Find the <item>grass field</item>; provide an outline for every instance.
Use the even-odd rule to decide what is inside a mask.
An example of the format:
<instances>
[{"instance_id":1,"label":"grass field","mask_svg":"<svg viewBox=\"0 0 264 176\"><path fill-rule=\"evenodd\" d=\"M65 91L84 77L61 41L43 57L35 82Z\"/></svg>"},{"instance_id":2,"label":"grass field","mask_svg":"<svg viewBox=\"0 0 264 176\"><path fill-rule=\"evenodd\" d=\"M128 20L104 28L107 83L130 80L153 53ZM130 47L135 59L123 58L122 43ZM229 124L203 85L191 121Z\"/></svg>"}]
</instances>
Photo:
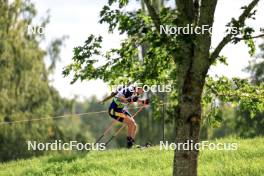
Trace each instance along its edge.
<instances>
[{"instance_id":1,"label":"grass field","mask_svg":"<svg viewBox=\"0 0 264 176\"><path fill-rule=\"evenodd\" d=\"M173 151L159 150L159 147L150 147L152 148L125 150L127 149L102 151L98 152L94 151L84 155L76 154L67 155L57 154L49 155L31 159L25 160L14 161L0 165L0 175L3 176L63 176L143 176L154 176L171 175L172 169ZM215 151L205 150L200 152L199 165L199 176L260 176L264 175L264 138L246 139L224 139L212 142L224 142L226 143L237 142L239 146L237 151Z\"/></svg>"}]
</instances>

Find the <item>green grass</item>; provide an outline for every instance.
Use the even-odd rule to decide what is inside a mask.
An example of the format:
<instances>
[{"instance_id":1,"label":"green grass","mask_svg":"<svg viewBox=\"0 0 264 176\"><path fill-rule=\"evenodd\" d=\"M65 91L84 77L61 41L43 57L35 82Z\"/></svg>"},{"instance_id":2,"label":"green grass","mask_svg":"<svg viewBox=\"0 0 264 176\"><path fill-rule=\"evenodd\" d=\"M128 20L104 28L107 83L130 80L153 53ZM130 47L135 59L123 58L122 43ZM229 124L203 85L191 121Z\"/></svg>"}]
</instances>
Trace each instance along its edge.
<instances>
[{"instance_id":1,"label":"green grass","mask_svg":"<svg viewBox=\"0 0 264 176\"><path fill-rule=\"evenodd\" d=\"M159 150L159 147L150 147L152 148L125 150L127 149L102 151L99 152L95 151L83 155L71 154L66 155L56 154L25 160L14 161L7 163L0 164L0 176L58 176L129 176L150 176L171 175L172 169L173 151ZM259 176L264 175L264 138L246 139L223 139L215 142L224 142L226 143L237 142L239 146L237 151L215 151L205 150L200 152L199 163L199 176Z\"/></svg>"}]
</instances>

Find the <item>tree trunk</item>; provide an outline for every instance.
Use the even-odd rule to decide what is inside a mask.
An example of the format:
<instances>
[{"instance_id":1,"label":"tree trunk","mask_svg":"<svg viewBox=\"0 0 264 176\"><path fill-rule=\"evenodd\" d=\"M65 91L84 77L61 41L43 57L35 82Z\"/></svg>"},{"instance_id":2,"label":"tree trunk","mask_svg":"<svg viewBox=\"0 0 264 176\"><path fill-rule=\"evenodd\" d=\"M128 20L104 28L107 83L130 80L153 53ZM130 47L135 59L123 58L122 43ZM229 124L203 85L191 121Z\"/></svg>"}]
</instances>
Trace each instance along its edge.
<instances>
[{"instance_id":1,"label":"tree trunk","mask_svg":"<svg viewBox=\"0 0 264 176\"><path fill-rule=\"evenodd\" d=\"M209 54L211 43L211 36L209 32L202 35L197 35L195 41L192 46L188 46L188 44L181 45L186 49L183 60L184 64L180 65L183 74L177 76L181 77L180 82L178 96L178 106L175 118L176 137L175 142L179 148L179 143L190 143L190 150L176 149L174 155L173 176L197 176L198 157L199 151L194 149L194 144L199 143L199 139L201 123L202 106L201 104L202 94L206 76L210 66ZM185 16L181 18L186 22L184 23L197 22L198 26L207 25L212 26L216 4L217 4L217 0L202 0L200 6L199 20L196 22L197 15L195 11L195 7L192 0L176 0L177 4L178 10ZM194 11L190 11L190 7L192 7Z\"/></svg>"},{"instance_id":2,"label":"tree trunk","mask_svg":"<svg viewBox=\"0 0 264 176\"><path fill-rule=\"evenodd\" d=\"M202 108L201 103L203 90L207 73L209 69L210 64L209 57L209 49L211 44L211 40L210 36L201 36L196 38L199 45L196 45L193 49L193 56L190 61L190 64L182 70L186 69L186 73L183 79L183 83L179 92L178 107L176 114L175 120L176 124L175 128L176 132L176 137L175 142L178 147L180 143L188 143L192 146L197 143L199 143L199 140L201 121ZM188 150L176 149L174 157L174 169L173 176L197 176L198 153L200 153L192 147Z\"/></svg>"},{"instance_id":3,"label":"tree trunk","mask_svg":"<svg viewBox=\"0 0 264 176\"><path fill-rule=\"evenodd\" d=\"M181 101L179 104L178 116L178 120L176 126L176 138L175 142L179 148L180 143L185 143L194 144L199 142L200 127L201 111L201 99L203 84L195 86L194 81L190 80L184 83L185 90L183 92L181 96ZM198 150L193 149L185 150L178 148L175 150L174 161L174 171L173 176L197 176L198 154ZM186 85L188 87L186 90Z\"/></svg>"}]
</instances>

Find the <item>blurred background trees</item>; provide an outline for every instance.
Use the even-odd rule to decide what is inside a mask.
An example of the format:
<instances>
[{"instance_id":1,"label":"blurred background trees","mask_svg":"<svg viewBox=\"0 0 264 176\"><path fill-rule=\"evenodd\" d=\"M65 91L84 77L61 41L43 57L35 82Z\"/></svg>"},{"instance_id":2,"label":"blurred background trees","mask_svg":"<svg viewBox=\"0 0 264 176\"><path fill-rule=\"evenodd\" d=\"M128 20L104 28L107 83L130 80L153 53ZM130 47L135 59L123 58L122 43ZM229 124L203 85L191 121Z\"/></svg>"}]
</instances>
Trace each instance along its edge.
<instances>
[{"instance_id":1,"label":"blurred background trees","mask_svg":"<svg viewBox=\"0 0 264 176\"><path fill-rule=\"evenodd\" d=\"M33 140L45 142L60 139L63 141L73 139L80 139L84 142L88 137L91 138L88 130L82 131L80 120L73 117L63 120L50 120L38 122L28 122L16 124L2 124L16 121L27 120L46 117L55 116L71 111L71 107L68 107L69 101L61 98L57 90L51 86L48 78L50 71L54 67L60 51L59 49L63 42L63 39L57 39L50 43L48 51L41 49L40 44L43 39L41 36L27 34L27 27L32 24L33 19L36 15L36 10L33 4L29 1L16 0L12 2L5 0L1 0L0 3L0 93L0 122L2 122L0 128L0 161L4 161L24 157L41 154L42 152L27 151L26 140ZM52 65L50 66L45 65L44 60L48 53L50 57ZM47 17L41 22L41 26L44 26L49 22Z\"/></svg>"}]
</instances>

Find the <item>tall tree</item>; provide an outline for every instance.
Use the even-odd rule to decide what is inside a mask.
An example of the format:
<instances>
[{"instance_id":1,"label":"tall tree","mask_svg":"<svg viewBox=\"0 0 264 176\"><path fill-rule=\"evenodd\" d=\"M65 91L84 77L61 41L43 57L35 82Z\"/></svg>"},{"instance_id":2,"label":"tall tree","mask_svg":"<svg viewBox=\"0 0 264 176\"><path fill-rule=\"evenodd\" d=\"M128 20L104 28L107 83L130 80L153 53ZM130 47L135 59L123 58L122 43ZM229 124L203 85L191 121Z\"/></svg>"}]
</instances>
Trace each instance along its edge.
<instances>
[{"instance_id":1,"label":"tall tree","mask_svg":"<svg viewBox=\"0 0 264 176\"><path fill-rule=\"evenodd\" d=\"M77 79L102 79L107 82L112 83L116 83L126 81L130 78L134 80L139 80L144 83L151 84L172 84L174 89L170 102L175 105L174 110L173 117L176 123L174 131L176 136L175 143L184 143L192 141L195 143L199 142L202 108L202 95L205 89L226 101L243 100L240 102L251 102L250 105L255 107L253 102L247 95L241 96L242 93L237 90L239 88L247 92L249 86L246 81L232 80L228 80L224 78L219 79L216 83L211 79L207 80L209 84L205 87L206 79L208 71L211 65L222 59L219 54L225 46L230 42L237 43L245 40L253 52L253 39L260 36L253 36L254 30L246 25L245 20L251 18L255 15L254 8L260 0L253 0L247 5L243 7L243 11L237 20L233 18L227 26L237 28L236 33L228 33L215 48L212 52L211 47L211 34L208 30L203 34L184 34L170 35L160 32L160 27L167 25L184 27L190 25L197 27L201 27L204 25L213 26L215 10L218 0L176 0L176 5L177 9L167 8L163 8L158 12L150 0L144 0L148 13L147 15L140 10L133 12L122 11L122 8L128 4L129 0L110 0L108 5L104 6L100 14L101 18L100 23L105 23L109 24L109 32L113 32L117 28L121 34L126 33L128 36L127 40L123 41L120 49L113 49L106 53L101 52L101 47L102 37L89 36L84 45L74 48L74 52L73 63L64 68L64 75L74 74L73 84ZM175 150L173 169L173 175L178 176L182 175L187 176L197 176L198 150ZM143 62L138 56L138 46L147 42L148 48L144 57ZM105 64L99 65L94 65L98 61L93 57L99 55L105 57ZM263 107L263 96L253 96L259 103L259 107ZM119 4L119 9L111 9L114 2ZM227 94L232 95L236 95L236 97L225 98ZM244 107L248 107L248 103L244 103ZM235 85L242 85L234 89ZM205 97L207 101L212 99ZM229 91L234 90L236 94ZM220 94L222 90L224 94Z\"/></svg>"},{"instance_id":2,"label":"tall tree","mask_svg":"<svg viewBox=\"0 0 264 176\"><path fill-rule=\"evenodd\" d=\"M46 117L62 115L65 107L66 101L61 98L57 90L51 86L48 77L50 72L55 68L55 64L60 52L60 47L63 41L59 39L54 40L46 51L39 46L43 38L38 35L29 35L27 32L28 25L32 25L32 22L36 15L36 10L33 3L29 1L17 0L12 1L4 0L0 0L0 68L1 72L0 77L0 162L6 161L12 159L23 158L43 153L43 151L29 151L27 148L27 140L33 140L47 142L56 139L65 140L74 139L78 139L82 141L86 141L87 137L91 137L87 129L85 133L81 132L81 125L75 118L58 121L53 120L37 121L32 122L32 119L36 119ZM46 67L44 59L48 53L51 59L51 65ZM45 19L39 26L45 27L49 19ZM71 128L64 128L67 124L71 124ZM13 123L19 121L20 123Z\"/></svg>"}]
</instances>

